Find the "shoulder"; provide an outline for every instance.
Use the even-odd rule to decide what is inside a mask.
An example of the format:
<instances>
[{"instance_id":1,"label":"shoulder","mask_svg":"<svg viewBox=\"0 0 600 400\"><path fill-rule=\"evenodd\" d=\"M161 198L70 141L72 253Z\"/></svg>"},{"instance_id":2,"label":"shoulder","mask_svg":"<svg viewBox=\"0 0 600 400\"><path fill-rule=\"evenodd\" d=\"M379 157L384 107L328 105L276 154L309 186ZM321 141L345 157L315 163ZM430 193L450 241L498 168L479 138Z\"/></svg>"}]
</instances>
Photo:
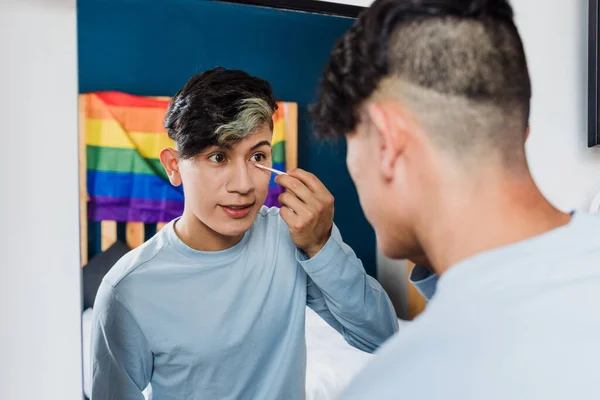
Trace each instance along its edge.
<instances>
[{"instance_id":1,"label":"shoulder","mask_svg":"<svg viewBox=\"0 0 600 400\"><path fill-rule=\"evenodd\" d=\"M114 318L119 315L132 314L127 299L132 300L131 293L132 287L136 293L135 287L139 288L141 283L136 283L134 278L135 272L140 270L141 267L149 265L156 257L166 245L163 234L160 232L150 239L142 245L132 250L122 257L109 271L104 277L96 295L94 306L94 314L97 318L103 315L105 319L110 315Z\"/></svg>"},{"instance_id":2,"label":"shoulder","mask_svg":"<svg viewBox=\"0 0 600 400\"><path fill-rule=\"evenodd\" d=\"M373 359L357 376L346 389L341 399L390 398L397 398L401 393L413 397L428 398L428 396L423 396L428 390L426 386L431 377L441 366L437 365L439 356L437 339L441 337L438 333L430 331L430 322L420 316L418 319L402 326L399 332L386 342L375 354Z\"/></svg>"},{"instance_id":3,"label":"shoulder","mask_svg":"<svg viewBox=\"0 0 600 400\"><path fill-rule=\"evenodd\" d=\"M140 267L152 262L159 253L166 247L168 242L164 236L163 232L160 232L140 246L132 250L122 257L110 270L103 279L103 285L107 285L116 288L131 276L131 274L140 268Z\"/></svg>"},{"instance_id":4,"label":"shoulder","mask_svg":"<svg viewBox=\"0 0 600 400\"><path fill-rule=\"evenodd\" d=\"M572 222L567 226L571 228L569 232L576 232L583 236L588 237L588 235L593 233L598 234L600 233L600 213L594 213L596 214L579 212L574 215ZM595 240L591 240L593 243L600 247L600 241Z\"/></svg>"},{"instance_id":5,"label":"shoulder","mask_svg":"<svg viewBox=\"0 0 600 400\"><path fill-rule=\"evenodd\" d=\"M593 214L584 212L575 212L570 222L561 227L540 235L524 243L529 244L527 247L521 246L522 250L532 253L536 257L546 260L545 263L549 262L561 267L561 270L564 265L557 262L558 257L572 264L577 263L597 265L597 263L600 258L600 225L600 213ZM542 251L534 253L532 250L535 246Z\"/></svg>"},{"instance_id":6,"label":"shoulder","mask_svg":"<svg viewBox=\"0 0 600 400\"><path fill-rule=\"evenodd\" d=\"M419 366L415 365L415 360L411 355L411 349L403 344L404 336L401 332L393 337L382 347L377 351L373 359L356 377L348 386L341 398L345 400L352 399L381 398L390 399L400 395L400 393L408 393L412 385L417 383L409 383L408 376Z\"/></svg>"}]
</instances>

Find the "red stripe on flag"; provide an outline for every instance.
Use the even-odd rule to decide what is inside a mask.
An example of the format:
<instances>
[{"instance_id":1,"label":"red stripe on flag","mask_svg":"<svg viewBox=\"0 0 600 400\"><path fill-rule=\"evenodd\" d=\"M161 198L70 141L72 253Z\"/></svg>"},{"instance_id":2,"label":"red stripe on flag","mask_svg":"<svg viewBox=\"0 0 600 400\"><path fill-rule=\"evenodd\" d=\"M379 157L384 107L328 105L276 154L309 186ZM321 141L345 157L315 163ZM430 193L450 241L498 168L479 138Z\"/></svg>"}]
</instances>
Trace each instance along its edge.
<instances>
[{"instance_id":1,"label":"red stripe on flag","mask_svg":"<svg viewBox=\"0 0 600 400\"><path fill-rule=\"evenodd\" d=\"M98 92L92 93L108 105L132 107L141 107L158 108L167 109L169 104L169 100L161 100L153 98L144 97L132 95L120 92L108 91L110 92Z\"/></svg>"}]
</instances>

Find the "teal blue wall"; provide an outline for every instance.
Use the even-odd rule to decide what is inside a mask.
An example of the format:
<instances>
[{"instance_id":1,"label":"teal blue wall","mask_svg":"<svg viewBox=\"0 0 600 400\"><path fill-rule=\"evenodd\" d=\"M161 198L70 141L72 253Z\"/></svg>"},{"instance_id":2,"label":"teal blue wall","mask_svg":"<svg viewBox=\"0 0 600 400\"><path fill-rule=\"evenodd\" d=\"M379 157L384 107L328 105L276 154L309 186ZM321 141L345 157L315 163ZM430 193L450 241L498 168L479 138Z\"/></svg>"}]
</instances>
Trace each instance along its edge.
<instances>
[{"instance_id":1,"label":"teal blue wall","mask_svg":"<svg viewBox=\"0 0 600 400\"><path fill-rule=\"evenodd\" d=\"M297 102L299 106L299 135L298 162L300 167L316 174L336 197L336 222L346 240L358 254L370 274L375 275L375 235L362 214L355 190L345 166L345 148L342 142L335 145L325 145L316 141L311 135L311 123L307 108L314 98L320 74L335 40L351 26L353 19L200 0L78 0L79 83L81 92L115 90L141 95L159 95L172 96L194 74L215 66L243 69L270 82L279 100Z\"/></svg>"}]
</instances>

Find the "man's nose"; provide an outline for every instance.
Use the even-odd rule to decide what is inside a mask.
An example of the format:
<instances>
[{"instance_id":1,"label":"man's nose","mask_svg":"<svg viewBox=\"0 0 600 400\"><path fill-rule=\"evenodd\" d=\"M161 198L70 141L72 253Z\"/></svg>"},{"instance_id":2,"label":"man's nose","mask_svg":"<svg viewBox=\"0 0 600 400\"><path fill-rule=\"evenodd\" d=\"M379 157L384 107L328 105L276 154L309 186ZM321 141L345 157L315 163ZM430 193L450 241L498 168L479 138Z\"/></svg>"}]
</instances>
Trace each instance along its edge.
<instances>
[{"instance_id":1,"label":"man's nose","mask_svg":"<svg viewBox=\"0 0 600 400\"><path fill-rule=\"evenodd\" d=\"M250 172L250 168L257 168L249 162L243 161L245 162L237 162L234 167L231 174L228 185L227 190L229 192L233 192L245 195L253 191L255 187L253 182L251 173Z\"/></svg>"}]
</instances>

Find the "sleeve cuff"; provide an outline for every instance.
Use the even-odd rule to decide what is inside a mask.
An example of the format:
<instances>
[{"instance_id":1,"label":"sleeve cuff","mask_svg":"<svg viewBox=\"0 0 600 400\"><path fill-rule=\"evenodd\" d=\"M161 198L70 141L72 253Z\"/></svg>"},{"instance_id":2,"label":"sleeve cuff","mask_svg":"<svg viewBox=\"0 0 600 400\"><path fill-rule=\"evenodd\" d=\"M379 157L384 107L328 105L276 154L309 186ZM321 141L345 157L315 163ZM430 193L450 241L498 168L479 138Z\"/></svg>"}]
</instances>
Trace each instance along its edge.
<instances>
[{"instance_id":1,"label":"sleeve cuff","mask_svg":"<svg viewBox=\"0 0 600 400\"><path fill-rule=\"evenodd\" d=\"M343 253L343 249L334 237L331 235L327 242L319 252L310 259L300 248L296 248L296 259L303 267L308 272L315 272L330 265L337 256L340 251Z\"/></svg>"},{"instance_id":2,"label":"sleeve cuff","mask_svg":"<svg viewBox=\"0 0 600 400\"><path fill-rule=\"evenodd\" d=\"M437 275L425 267L419 265L415 265L412 270L409 279L410 281L421 294L428 300L432 298L435 293L436 288L438 279L438 275Z\"/></svg>"}]
</instances>

